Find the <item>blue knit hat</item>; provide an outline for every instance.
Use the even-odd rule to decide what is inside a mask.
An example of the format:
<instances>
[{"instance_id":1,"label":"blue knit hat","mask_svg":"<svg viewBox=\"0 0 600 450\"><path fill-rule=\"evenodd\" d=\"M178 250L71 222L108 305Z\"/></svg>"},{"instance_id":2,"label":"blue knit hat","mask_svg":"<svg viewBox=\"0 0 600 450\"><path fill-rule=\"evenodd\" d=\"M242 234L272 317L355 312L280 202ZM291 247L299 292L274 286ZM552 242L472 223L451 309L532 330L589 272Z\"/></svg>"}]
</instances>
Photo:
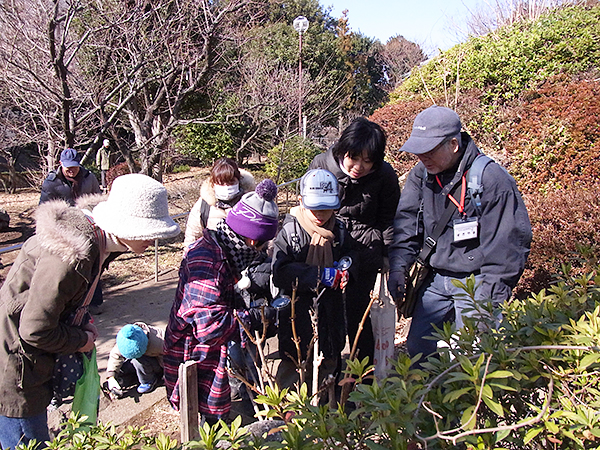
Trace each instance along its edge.
<instances>
[{"instance_id":1,"label":"blue knit hat","mask_svg":"<svg viewBox=\"0 0 600 450\"><path fill-rule=\"evenodd\" d=\"M125 359L135 359L144 355L148 345L148 338L144 331L138 325L127 324L118 332L116 340L119 351Z\"/></svg>"}]
</instances>

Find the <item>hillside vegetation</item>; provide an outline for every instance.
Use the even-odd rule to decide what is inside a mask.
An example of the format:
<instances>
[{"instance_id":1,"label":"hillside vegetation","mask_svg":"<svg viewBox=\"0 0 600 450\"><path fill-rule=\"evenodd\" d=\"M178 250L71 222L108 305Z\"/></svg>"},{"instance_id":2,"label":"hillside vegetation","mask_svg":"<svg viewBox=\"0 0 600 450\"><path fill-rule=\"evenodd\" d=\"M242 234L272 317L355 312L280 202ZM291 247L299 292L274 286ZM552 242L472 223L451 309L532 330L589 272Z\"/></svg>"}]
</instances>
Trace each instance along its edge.
<instances>
[{"instance_id":1,"label":"hillside vegetation","mask_svg":"<svg viewBox=\"0 0 600 450\"><path fill-rule=\"evenodd\" d=\"M414 165L415 159L398 151L409 135L415 115L433 103L457 109L464 125L483 151L501 162L515 178L526 200L534 230L534 239L529 263L516 294L522 296L547 286L560 264L573 258L575 252L595 255L600 235L600 218L598 194L600 169L599 143L600 134L600 7L597 2L594 7L569 7L551 12L534 22L522 22L485 36L470 38L466 43L456 46L413 71L410 76L392 95L393 100L386 106L375 112L372 118L381 123L390 135L390 160L401 175ZM581 261L572 261L576 269L583 267Z\"/></svg>"}]
</instances>

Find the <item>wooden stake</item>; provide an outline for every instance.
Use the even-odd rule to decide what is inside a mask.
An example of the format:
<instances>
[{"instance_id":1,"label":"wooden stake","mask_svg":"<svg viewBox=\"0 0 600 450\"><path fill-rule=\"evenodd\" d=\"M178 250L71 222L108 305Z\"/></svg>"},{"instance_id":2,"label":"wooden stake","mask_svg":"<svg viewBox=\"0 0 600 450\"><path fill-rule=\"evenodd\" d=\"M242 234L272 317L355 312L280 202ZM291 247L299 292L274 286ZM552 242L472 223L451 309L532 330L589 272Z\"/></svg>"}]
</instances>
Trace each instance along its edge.
<instances>
[{"instance_id":1,"label":"wooden stake","mask_svg":"<svg viewBox=\"0 0 600 450\"><path fill-rule=\"evenodd\" d=\"M179 383L180 405L180 419L181 439L182 443L188 442L199 438L199 428L198 415L199 411L198 404L198 389L196 360L189 360L179 365Z\"/></svg>"}]
</instances>

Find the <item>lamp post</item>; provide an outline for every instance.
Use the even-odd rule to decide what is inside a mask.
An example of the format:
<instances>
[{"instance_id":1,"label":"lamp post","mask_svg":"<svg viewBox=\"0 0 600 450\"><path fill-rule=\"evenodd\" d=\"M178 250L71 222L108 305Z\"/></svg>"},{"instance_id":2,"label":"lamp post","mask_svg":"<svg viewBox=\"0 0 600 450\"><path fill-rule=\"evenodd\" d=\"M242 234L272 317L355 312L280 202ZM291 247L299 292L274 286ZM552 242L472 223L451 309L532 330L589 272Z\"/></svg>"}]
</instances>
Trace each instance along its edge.
<instances>
[{"instance_id":1,"label":"lamp post","mask_svg":"<svg viewBox=\"0 0 600 450\"><path fill-rule=\"evenodd\" d=\"M293 26L295 30L299 33L299 120L299 134L303 131L303 137L306 138L306 131L304 126L303 128L302 111L302 105L303 101L302 92L302 49L303 33L307 31L309 25L309 21L303 16L298 16L293 22Z\"/></svg>"}]
</instances>

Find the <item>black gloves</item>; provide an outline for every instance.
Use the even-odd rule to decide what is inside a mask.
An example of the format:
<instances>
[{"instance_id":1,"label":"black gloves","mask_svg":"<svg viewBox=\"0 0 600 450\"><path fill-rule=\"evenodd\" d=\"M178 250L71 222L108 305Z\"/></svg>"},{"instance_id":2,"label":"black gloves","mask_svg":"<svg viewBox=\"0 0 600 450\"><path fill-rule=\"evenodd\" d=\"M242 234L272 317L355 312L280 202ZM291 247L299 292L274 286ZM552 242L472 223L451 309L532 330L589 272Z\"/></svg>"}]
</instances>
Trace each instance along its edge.
<instances>
[{"instance_id":1,"label":"black gloves","mask_svg":"<svg viewBox=\"0 0 600 450\"><path fill-rule=\"evenodd\" d=\"M405 271L403 269L389 272L388 279L388 289L394 300L396 305L403 300L405 293L406 278Z\"/></svg>"},{"instance_id":2,"label":"black gloves","mask_svg":"<svg viewBox=\"0 0 600 450\"><path fill-rule=\"evenodd\" d=\"M256 307L248 309L248 313L250 322L251 331L262 331L263 327L263 323L261 313L261 307ZM270 306L264 306L264 317L268 324L273 324L276 320L277 315L276 313L276 309Z\"/></svg>"},{"instance_id":3,"label":"black gloves","mask_svg":"<svg viewBox=\"0 0 600 450\"><path fill-rule=\"evenodd\" d=\"M400 310L405 294L406 282L406 276L404 270L398 270L396 271L389 272L388 279L388 289L393 298L395 304L398 311L398 317L402 317L402 313Z\"/></svg>"}]
</instances>

